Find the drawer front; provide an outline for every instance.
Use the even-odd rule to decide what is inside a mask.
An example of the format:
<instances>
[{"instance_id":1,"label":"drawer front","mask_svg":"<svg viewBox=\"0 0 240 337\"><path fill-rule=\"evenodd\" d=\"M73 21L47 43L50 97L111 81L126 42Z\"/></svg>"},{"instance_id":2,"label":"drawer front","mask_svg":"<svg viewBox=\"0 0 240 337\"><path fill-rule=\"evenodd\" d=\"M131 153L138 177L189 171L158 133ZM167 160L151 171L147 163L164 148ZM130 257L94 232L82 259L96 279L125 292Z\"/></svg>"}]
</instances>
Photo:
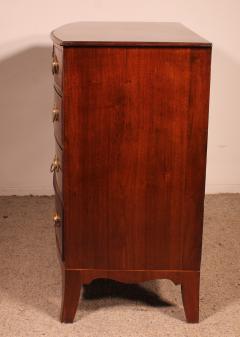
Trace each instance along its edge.
<instances>
[{"instance_id":1,"label":"drawer front","mask_svg":"<svg viewBox=\"0 0 240 337\"><path fill-rule=\"evenodd\" d=\"M56 142L55 147L55 153L57 160L58 158L59 164L60 166L58 170L55 171L56 181L58 189L61 198L62 200L62 158L63 160L62 155L63 154L61 149L58 145Z\"/></svg>"},{"instance_id":2,"label":"drawer front","mask_svg":"<svg viewBox=\"0 0 240 337\"><path fill-rule=\"evenodd\" d=\"M62 99L60 95L54 89L54 101L52 113L52 119L54 127L54 134L57 142L63 149L63 138L62 136L63 132L62 113Z\"/></svg>"},{"instance_id":3,"label":"drawer front","mask_svg":"<svg viewBox=\"0 0 240 337\"><path fill-rule=\"evenodd\" d=\"M63 259L64 254L63 245L63 225L64 221L63 217L64 215L62 202L58 194L57 189L55 189L55 211L53 219L54 221L55 230L57 247L58 247L59 253L62 259ZM55 174L54 176L54 189L55 187L56 182L55 178Z\"/></svg>"},{"instance_id":4,"label":"drawer front","mask_svg":"<svg viewBox=\"0 0 240 337\"><path fill-rule=\"evenodd\" d=\"M61 199L63 199L62 196L62 175L63 177L62 170L62 154L63 154L61 149L57 143L55 143L55 155L53 161L51 165L50 171L53 173L54 173L54 181L55 185L54 187L57 191Z\"/></svg>"},{"instance_id":5,"label":"drawer front","mask_svg":"<svg viewBox=\"0 0 240 337\"><path fill-rule=\"evenodd\" d=\"M58 47L57 48L54 44L53 48L52 61L52 71L54 78L54 85L59 92L62 93L62 81L63 63L63 52L58 45Z\"/></svg>"}]
</instances>

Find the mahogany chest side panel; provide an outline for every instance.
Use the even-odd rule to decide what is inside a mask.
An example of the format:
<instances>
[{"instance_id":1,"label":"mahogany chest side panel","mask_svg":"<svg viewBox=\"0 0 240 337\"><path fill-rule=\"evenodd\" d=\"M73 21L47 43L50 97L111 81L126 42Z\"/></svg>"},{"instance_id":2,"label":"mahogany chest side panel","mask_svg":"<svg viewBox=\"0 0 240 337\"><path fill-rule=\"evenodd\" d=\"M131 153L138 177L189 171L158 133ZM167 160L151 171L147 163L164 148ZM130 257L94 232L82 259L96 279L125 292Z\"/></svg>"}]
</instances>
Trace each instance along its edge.
<instances>
[{"instance_id":1,"label":"mahogany chest side panel","mask_svg":"<svg viewBox=\"0 0 240 337\"><path fill-rule=\"evenodd\" d=\"M65 264L67 268L91 269L162 270L199 270L200 264L206 155L210 62L211 48L190 48L82 47L64 48L63 108L65 114L64 125L64 161L63 165L64 213L64 240Z\"/></svg>"}]
</instances>

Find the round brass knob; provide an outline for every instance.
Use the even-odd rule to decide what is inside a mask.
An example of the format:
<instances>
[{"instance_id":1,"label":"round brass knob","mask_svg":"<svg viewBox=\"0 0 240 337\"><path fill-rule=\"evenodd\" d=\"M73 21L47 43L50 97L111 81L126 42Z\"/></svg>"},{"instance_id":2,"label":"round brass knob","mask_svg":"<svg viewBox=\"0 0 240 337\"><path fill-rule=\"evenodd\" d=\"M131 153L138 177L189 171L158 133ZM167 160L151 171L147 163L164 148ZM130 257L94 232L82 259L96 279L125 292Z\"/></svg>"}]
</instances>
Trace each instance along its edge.
<instances>
[{"instance_id":1,"label":"round brass knob","mask_svg":"<svg viewBox=\"0 0 240 337\"><path fill-rule=\"evenodd\" d=\"M59 110L56 105L55 105L52 111L53 117L52 118L53 122L58 121L59 121Z\"/></svg>"},{"instance_id":2,"label":"round brass knob","mask_svg":"<svg viewBox=\"0 0 240 337\"><path fill-rule=\"evenodd\" d=\"M54 171L58 172L59 171L61 167L60 166L60 161L57 156L55 156L50 168L50 172L56 172Z\"/></svg>"},{"instance_id":3,"label":"round brass knob","mask_svg":"<svg viewBox=\"0 0 240 337\"><path fill-rule=\"evenodd\" d=\"M56 212L53 217L54 222L55 226L60 226L61 219L60 215Z\"/></svg>"},{"instance_id":4,"label":"round brass knob","mask_svg":"<svg viewBox=\"0 0 240 337\"><path fill-rule=\"evenodd\" d=\"M52 71L53 75L58 73L59 71L59 64L57 59L55 55L53 58L52 65Z\"/></svg>"}]
</instances>

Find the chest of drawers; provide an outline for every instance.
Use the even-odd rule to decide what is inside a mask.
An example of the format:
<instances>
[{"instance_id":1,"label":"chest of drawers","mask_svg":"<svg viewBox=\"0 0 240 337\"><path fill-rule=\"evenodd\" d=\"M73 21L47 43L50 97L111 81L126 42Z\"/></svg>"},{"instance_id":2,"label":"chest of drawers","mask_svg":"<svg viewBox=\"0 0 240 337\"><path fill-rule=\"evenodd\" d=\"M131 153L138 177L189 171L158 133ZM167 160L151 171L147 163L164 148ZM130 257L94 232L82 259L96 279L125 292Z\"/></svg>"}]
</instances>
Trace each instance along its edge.
<instances>
[{"instance_id":1,"label":"chest of drawers","mask_svg":"<svg viewBox=\"0 0 240 337\"><path fill-rule=\"evenodd\" d=\"M54 95L53 120L56 143L56 152L52 166L56 205L55 224L57 244L63 275L63 289L61 321L72 322L77 309L81 286L97 278L108 278L129 283L164 278L181 285L183 301L187 322L197 322L199 318L199 286L204 198L209 96L211 52L211 44L180 24L172 23L85 23L66 24L51 33L53 44L52 67L54 79Z\"/></svg>"}]
</instances>

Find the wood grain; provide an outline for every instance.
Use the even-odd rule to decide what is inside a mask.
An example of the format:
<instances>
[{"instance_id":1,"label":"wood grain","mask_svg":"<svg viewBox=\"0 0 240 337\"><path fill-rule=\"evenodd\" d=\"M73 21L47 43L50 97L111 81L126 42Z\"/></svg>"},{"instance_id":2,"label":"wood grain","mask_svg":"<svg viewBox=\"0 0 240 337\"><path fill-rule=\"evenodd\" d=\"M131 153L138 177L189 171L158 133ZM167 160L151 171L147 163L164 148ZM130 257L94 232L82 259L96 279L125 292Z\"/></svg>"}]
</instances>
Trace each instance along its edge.
<instances>
[{"instance_id":1,"label":"wood grain","mask_svg":"<svg viewBox=\"0 0 240 337\"><path fill-rule=\"evenodd\" d=\"M62 94L62 90L63 72L63 48L60 46L55 44L53 47L53 51L52 60L56 60L58 64L58 69L57 73L54 73L54 85L58 93Z\"/></svg>"},{"instance_id":2,"label":"wood grain","mask_svg":"<svg viewBox=\"0 0 240 337\"><path fill-rule=\"evenodd\" d=\"M60 147L56 144L56 152L61 160L61 171L54 174L54 186L56 193L56 208L62 215L63 220L56 232L63 275L63 291L61 321L72 322L77 308L81 284L88 283L97 278L109 278L123 282L139 282L164 277L182 286L182 295L187 322L199 322L199 284L201 256L206 160L211 57L211 44L179 24L145 25L129 25L130 31L126 33L126 25L113 25L113 31L105 35L107 26L103 24L98 32L93 24L88 32L78 30L81 25L62 28L51 34L55 44L54 51L60 61L61 79L55 76L56 100L61 104L62 112L60 124L55 125L55 135ZM59 133L63 129L61 143ZM55 43L63 44L63 48ZM109 39L114 35L116 39Z\"/></svg>"},{"instance_id":3,"label":"wood grain","mask_svg":"<svg viewBox=\"0 0 240 337\"><path fill-rule=\"evenodd\" d=\"M64 247L63 232L64 220L64 216L63 207L61 199L59 195L58 188L56 182L56 177L54 176L53 182L55 193L55 209L57 214L59 215L61 220L56 224L54 224L55 226L56 242L58 250L58 252L61 258L61 260L64 260Z\"/></svg>"},{"instance_id":4,"label":"wood grain","mask_svg":"<svg viewBox=\"0 0 240 337\"><path fill-rule=\"evenodd\" d=\"M62 98L55 89L54 91L54 100L53 109L58 109L58 119L54 121L53 122L54 130L54 134L56 141L61 148L63 149L63 135L62 137L63 131L64 122L63 124L62 102Z\"/></svg>"},{"instance_id":5,"label":"wood grain","mask_svg":"<svg viewBox=\"0 0 240 337\"><path fill-rule=\"evenodd\" d=\"M55 185L57 185L56 189L57 189L60 199L63 200L63 152L61 148L60 147L56 141L55 143L55 155L56 155L58 159L60 164L60 168L59 169L55 171L55 181L56 179Z\"/></svg>"},{"instance_id":6,"label":"wood grain","mask_svg":"<svg viewBox=\"0 0 240 337\"><path fill-rule=\"evenodd\" d=\"M63 281L62 291L63 289L62 300L61 311L60 318L61 322L68 323L72 323L76 312L79 300L81 287L79 276L79 273L67 270L62 270L63 277L62 281Z\"/></svg>"},{"instance_id":7,"label":"wood grain","mask_svg":"<svg viewBox=\"0 0 240 337\"><path fill-rule=\"evenodd\" d=\"M64 97L64 110L68 110L69 117L65 122L65 159L63 164L65 173L64 188L66 214L65 241L69 253L66 257L66 267L72 268L147 269L199 269L201 248L202 209L205 171L207 116L207 90L204 85L208 71L209 49L133 48L67 48L65 54L65 68L64 87L67 94ZM200 97L205 100L201 105L198 100ZM189 255L188 263L183 259Z\"/></svg>"}]
</instances>

